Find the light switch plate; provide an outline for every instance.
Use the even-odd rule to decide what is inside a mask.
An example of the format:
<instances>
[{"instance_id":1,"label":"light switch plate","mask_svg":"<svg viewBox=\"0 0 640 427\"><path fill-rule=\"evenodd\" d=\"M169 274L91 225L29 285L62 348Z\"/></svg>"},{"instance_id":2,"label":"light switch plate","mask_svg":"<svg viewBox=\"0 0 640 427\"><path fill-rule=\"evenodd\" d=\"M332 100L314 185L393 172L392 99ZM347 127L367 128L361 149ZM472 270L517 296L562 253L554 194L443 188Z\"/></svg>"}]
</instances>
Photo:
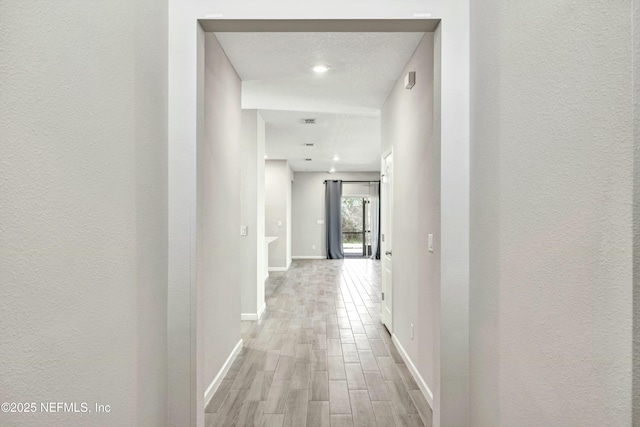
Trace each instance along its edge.
<instances>
[{"instance_id":1,"label":"light switch plate","mask_svg":"<svg viewBox=\"0 0 640 427\"><path fill-rule=\"evenodd\" d=\"M240 231L240 235L243 236L247 236L248 232L247 231L247 226L245 225L246 226L241 226Z\"/></svg>"},{"instance_id":2,"label":"light switch plate","mask_svg":"<svg viewBox=\"0 0 640 427\"><path fill-rule=\"evenodd\" d=\"M429 234L428 237L428 249L431 253L432 252L434 251L433 238L433 234Z\"/></svg>"},{"instance_id":3,"label":"light switch plate","mask_svg":"<svg viewBox=\"0 0 640 427\"><path fill-rule=\"evenodd\" d=\"M277 226L280 227L282 226L282 221L277 221Z\"/></svg>"},{"instance_id":4,"label":"light switch plate","mask_svg":"<svg viewBox=\"0 0 640 427\"><path fill-rule=\"evenodd\" d=\"M317 223L318 225L322 225L324 224L324 220L320 220L322 219L318 220L317 219Z\"/></svg>"}]
</instances>

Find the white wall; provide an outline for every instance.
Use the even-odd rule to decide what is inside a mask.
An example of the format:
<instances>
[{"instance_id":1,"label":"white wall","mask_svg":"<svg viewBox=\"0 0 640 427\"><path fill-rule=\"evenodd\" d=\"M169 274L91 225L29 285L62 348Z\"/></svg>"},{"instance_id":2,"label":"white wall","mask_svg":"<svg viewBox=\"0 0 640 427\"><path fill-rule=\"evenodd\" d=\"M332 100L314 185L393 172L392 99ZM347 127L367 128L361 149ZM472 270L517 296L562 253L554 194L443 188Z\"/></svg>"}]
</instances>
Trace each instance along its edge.
<instances>
[{"instance_id":1,"label":"white wall","mask_svg":"<svg viewBox=\"0 0 640 427\"><path fill-rule=\"evenodd\" d=\"M318 224L318 220L325 221L325 180L380 180L380 172L365 172L337 173L331 174L319 172L294 172L295 180L293 184L292 205L292 257L326 258L326 237L325 224ZM361 192L360 186L343 184L343 195L357 192Z\"/></svg>"},{"instance_id":2,"label":"white wall","mask_svg":"<svg viewBox=\"0 0 640 427\"><path fill-rule=\"evenodd\" d=\"M262 310L265 303L265 241L264 237L265 215L265 123L258 111L254 110L242 110L242 125L241 140L242 148L241 159L242 163L241 184L241 224L247 226L247 236L241 237L241 313L246 314L257 314Z\"/></svg>"},{"instance_id":3,"label":"white wall","mask_svg":"<svg viewBox=\"0 0 640 427\"><path fill-rule=\"evenodd\" d=\"M434 135L434 33L427 33L421 42L396 83L382 110L381 119L382 147L383 153L392 146L394 159L393 202L393 316L394 334L413 362L431 394L436 389L435 374L440 368L436 361L440 348L439 332L440 276L440 226L440 163L441 159L439 141ZM416 85L410 90L404 89L404 77L408 71L416 71ZM428 252L428 234L434 234L434 252ZM415 324L415 338L411 339L409 326Z\"/></svg>"},{"instance_id":4,"label":"white wall","mask_svg":"<svg viewBox=\"0 0 640 427\"><path fill-rule=\"evenodd\" d=\"M468 304L468 154L469 148L468 103L469 57L468 0L402 0L391 2L383 0L355 0L348 2L337 0L309 3L292 0L278 0L267 3L254 0L220 0L213 3L207 0L169 0L169 273L170 341L178 340L188 332L196 312L190 309L196 298L192 280L195 264L194 250L195 230L195 171L198 118L197 20L209 14L221 14L226 18L289 19L412 18L416 12L430 14L433 19L441 18L445 24L442 28L442 91L447 94L442 103L442 166L442 229L442 299L446 309L440 314L445 321L447 339L441 346L443 362L435 380L443 384L441 396L435 396L434 425L466 425L466 411L459 409L467 407L466 357L468 342L466 308ZM197 407L183 388L177 388L170 398L172 414L184 414L190 406ZM177 354L170 365L170 378L178 380L182 369L189 366L188 354ZM195 381L185 385L195 397ZM449 356L460 354L462 359Z\"/></svg>"},{"instance_id":5,"label":"white wall","mask_svg":"<svg viewBox=\"0 0 640 427\"><path fill-rule=\"evenodd\" d=\"M240 285L240 252L241 176L240 137L242 118L240 103L241 91L241 82L213 33L205 35L204 118L204 137L198 148L198 190L197 277L203 316L203 387L208 387L223 367L225 362L241 338L240 333L241 294Z\"/></svg>"},{"instance_id":6,"label":"white wall","mask_svg":"<svg viewBox=\"0 0 640 427\"><path fill-rule=\"evenodd\" d=\"M371 194L371 188L369 182L361 183L343 183L342 194L343 197L369 197ZM380 173L375 171L374 176L377 178L373 179L362 179L367 180L380 181ZM329 177L325 179L333 179Z\"/></svg>"},{"instance_id":7,"label":"white wall","mask_svg":"<svg viewBox=\"0 0 640 427\"><path fill-rule=\"evenodd\" d=\"M90 3L35 1L0 1L0 160L0 291L0 402L86 402L112 405L110 414L43 413L27 414L0 413L0 425L27 426L162 426L166 419L167 189L167 5L165 1L97 2Z\"/></svg>"},{"instance_id":8,"label":"white wall","mask_svg":"<svg viewBox=\"0 0 640 427\"><path fill-rule=\"evenodd\" d=\"M508 0L494 0L471 4L472 80L471 227L471 418L476 426L579 426L631 425L632 225L632 190L631 1L598 2L568 1L515 2Z\"/></svg>"},{"instance_id":9,"label":"white wall","mask_svg":"<svg viewBox=\"0 0 640 427\"><path fill-rule=\"evenodd\" d=\"M294 175L293 171L287 161L287 168L288 178L286 186L286 238L285 257L287 269L289 267L292 261L291 255L292 253L292 245L291 241L292 231L292 188L294 180Z\"/></svg>"},{"instance_id":10,"label":"white wall","mask_svg":"<svg viewBox=\"0 0 640 427\"><path fill-rule=\"evenodd\" d=\"M290 244L291 234L291 201L292 173L287 160L265 160L265 235L269 237L277 237L277 240L269 244L268 252L268 268L282 270L288 268L291 262Z\"/></svg>"}]
</instances>

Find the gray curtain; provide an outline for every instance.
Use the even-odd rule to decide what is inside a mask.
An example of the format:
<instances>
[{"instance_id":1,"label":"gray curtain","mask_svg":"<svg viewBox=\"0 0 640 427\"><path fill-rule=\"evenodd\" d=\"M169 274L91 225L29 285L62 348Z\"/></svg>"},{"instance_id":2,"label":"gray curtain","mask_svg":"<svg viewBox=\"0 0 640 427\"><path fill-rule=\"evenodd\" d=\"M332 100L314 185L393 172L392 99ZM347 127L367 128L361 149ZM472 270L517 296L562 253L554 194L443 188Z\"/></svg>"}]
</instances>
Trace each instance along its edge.
<instances>
[{"instance_id":1,"label":"gray curtain","mask_svg":"<svg viewBox=\"0 0 640 427\"><path fill-rule=\"evenodd\" d=\"M325 207L326 247L327 253L326 255L327 259L344 259L342 235L341 201L342 195L342 181L331 181L327 180L325 183Z\"/></svg>"}]
</instances>

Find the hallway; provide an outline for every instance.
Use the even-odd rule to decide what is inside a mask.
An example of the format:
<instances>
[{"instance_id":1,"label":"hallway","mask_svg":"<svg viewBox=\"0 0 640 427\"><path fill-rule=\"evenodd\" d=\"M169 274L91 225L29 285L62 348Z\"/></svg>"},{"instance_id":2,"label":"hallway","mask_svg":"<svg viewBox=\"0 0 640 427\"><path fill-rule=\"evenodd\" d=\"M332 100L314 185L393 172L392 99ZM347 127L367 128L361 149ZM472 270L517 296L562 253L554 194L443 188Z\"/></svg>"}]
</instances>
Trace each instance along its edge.
<instances>
[{"instance_id":1,"label":"hallway","mask_svg":"<svg viewBox=\"0 0 640 427\"><path fill-rule=\"evenodd\" d=\"M386 330L379 321L380 269L379 262L359 259L295 261L286 273L272 273L266 288L267 309L259 322L242 322L244 347L206 409L206 427L221 426L380 426L431 426L431 411Z\"/></svg>"}]
</instances>

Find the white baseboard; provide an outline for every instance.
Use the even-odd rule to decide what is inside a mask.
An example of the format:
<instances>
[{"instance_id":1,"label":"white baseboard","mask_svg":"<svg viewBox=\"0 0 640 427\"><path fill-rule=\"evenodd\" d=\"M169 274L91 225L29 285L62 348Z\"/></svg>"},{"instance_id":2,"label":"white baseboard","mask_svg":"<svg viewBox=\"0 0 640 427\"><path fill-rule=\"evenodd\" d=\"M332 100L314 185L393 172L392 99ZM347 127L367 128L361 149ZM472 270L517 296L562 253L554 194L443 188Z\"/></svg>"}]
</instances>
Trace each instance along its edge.
<instances>
[{"instance_id":1,"label":"white baseboard","mask_svg":"<svg viewBox=\"0 0 640 427\"><path fill-rule=\"evenodd\" d=\"M292 260L321 260L326 259L326 256L292 256Z\"/></svg>"},{"instance_id":2,"label":"white baseboard","mask_svg":"<svg viewBox=\"0 0 640 427\"><path fill-rule=\"evenodd\" d=\"M266 308L266 304L264 302L262 306L257 313L241 313L241 320L244 321L256 321L260 319Z\"/></svg>"},{"instance_id":3,"label":"white baseboard","mask_svg":"<svg viewBox=\"0 0 640 427\"><path fill-rule=\"evenodd\" d=\"M221 368L216 376L211 383L206 389L204 398L205 408L207 407L211 400L211 399L219 387L223 379L229 370L238 355L242 349L244 340L240 339Z\"/></svg>"},{"instance_id":4,"label":"white baseboard","mask_svg":"<svg viewBox=\"0 0 640 427\"><path fill-rule=\"evenodd\" d=\"M429 404L432 409L434 405L433 400L433 394L432 392L418 371L413 362L403 347L400 343L395 334L392 334L392 340L413 377L420 389L423 395Z\"/></svg>"},{"instance_id":5,"label":"white baseboard","mask_svg":"<svg viewBox=\"0 0 640 427\"><path fill-rule=\"evenodd\" d=\"M260 319L264 313L266 309L266 303L263 302L262 306L259 309L257 315L258 319Z\"/></svg>"},{"instance_id":6,"label":"white baseboard","mask_svg":"<svg viewBox=\"0 0 640 427\"><path fill-rule=\"evenodd\" d=\"M270 272L286 272L288 269L288 267L269 267L268 270Z\"/></svg>"}]
</instances>

